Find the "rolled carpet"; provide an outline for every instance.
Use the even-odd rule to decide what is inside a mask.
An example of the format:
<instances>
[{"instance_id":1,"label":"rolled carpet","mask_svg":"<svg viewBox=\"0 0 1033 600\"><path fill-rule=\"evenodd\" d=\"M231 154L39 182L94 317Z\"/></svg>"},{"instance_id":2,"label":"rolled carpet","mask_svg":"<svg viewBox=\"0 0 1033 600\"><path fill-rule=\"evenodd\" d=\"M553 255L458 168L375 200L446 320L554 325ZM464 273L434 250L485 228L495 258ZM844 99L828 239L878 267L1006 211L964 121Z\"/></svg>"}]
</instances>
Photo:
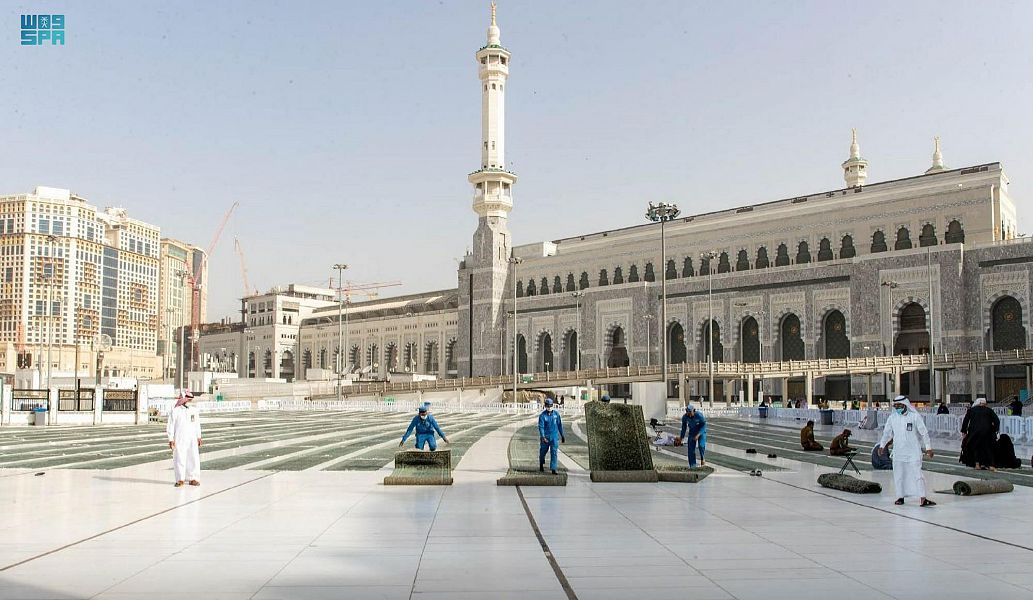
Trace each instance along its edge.
<instances>
[{"instance_id":1,"label":"rolled carpet","mask_svg":"<svg viewBox=\"0 0 1033 600\"><path fill-rule=\"evenodd\" d=\"M592 470L590 474L591 481L599 483L604 482L655 482L659 481L657 471L653 469L647 470Z\"/></svg>"},{"instance_id":2,"label":"rolled carpet","mask_svg":"<svg viewBox=\"0 0 1033 600\"><path fill-rule=\"evenodd\" d=\"M713 467L705 466L690 468L685 466L665 465L659 465L655 468L659 481L664 482L681 482L694 483L698 482L714 472Z\"/></svg>"},{"instance_id":3,"label":"rolled carpet","mask_svg":"<svg viewBox=\"0 0 1033 600\"><path fill-rule=\"evenodd\" d=\"M819 475L817 480L818 484L826 488L849 492L862 494L875 493L881 493L882 489L880 484L876 482L856 478L845 474L826 473Z\"/></svg>"},{"instance_id":4,"label":"rolled carpet","mask_svg":"<svg viewBox=\"0 0 1033 600\"><path fill-rule=\"evenodd\" d=\"M554 475L548 470L543 472L538 470L538 457L540 447L537 424L533 423L525 426L516 431L510 440L508 451L509 468L507 474L497 480L497 486L565 486L567 482L567 472L560 464L558 473Z\"/></svg>"},{"instance_id":5,"label":"rolled carpet","mask_svg":"<svg viewBox=\"0 0 1033 600\"><path fill-rule=\"evenodd\" d=\"M977 480L962 480L956 481L953 485L953 491L956 495L969 496L1012 492L1015 488L1010 481L997 479Z\"/></svg>"},{"instance_id":6,"label":"rolled carpet","mask_svg":"<svg viewBox=\"0 0 1033 600\"><path fill-rule=\"evenodd\" d=\"M384 485L452 485L453 481L451 474L451 450L445 450L431 451L406 450L395 453L395 470L384 479Z\"/></svg>"}]
</instances>

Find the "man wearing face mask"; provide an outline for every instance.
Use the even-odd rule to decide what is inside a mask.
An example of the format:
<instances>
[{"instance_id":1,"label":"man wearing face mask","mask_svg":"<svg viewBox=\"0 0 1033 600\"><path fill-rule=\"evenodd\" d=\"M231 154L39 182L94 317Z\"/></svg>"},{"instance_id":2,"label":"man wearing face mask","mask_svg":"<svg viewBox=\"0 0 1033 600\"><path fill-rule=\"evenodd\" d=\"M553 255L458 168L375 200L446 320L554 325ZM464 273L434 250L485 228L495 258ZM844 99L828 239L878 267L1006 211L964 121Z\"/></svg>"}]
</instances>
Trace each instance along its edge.
<instances>
[{"instance_id":1,"label":"man wearing face mask","mask_svg":"<svg viewBox=\"0 0 1033 600\"><path fill-rule=\"evenodd\" d=\"M440 428L434 417L429 414L429 405L425 403L418 409L418 415L414 416L400 442L398 447L402 447L411 434L415 431L416 448L421 450L427 445L432 452L436 449L435 431L447 445L451 443Z\"/></svg>"},{"instance_id":2,"label":"man wearing face mask","mask_svg":"<svg viewBox=\"0 0 1033 600\"><path fill-rule=\"evenodd\" d=\"M544 471L544 462L546 454L550 454L550 469L553 475L557 474L557 466L558 444L565 441L561 417L559 413L554 410L554 401L550 398L546 398L544 411L540 415L538 421L538 427L540 439L539 471Z\"/></svg>"},{"instance_id":3,"label":"man wearing face mask","mask_svg":"<svg viewBox=\"0 0 1033 600\"><path fill-rule=\"evenodd\" d=\"M893 411L886 421L884 432L878 444L879 455L885 455L887 443L892 440L894 451L892 468L895 488L898 498L894 504L903 506L905 496L920 497L920 507L935 507L935 503L926 498L926 486L922 468L923 447L926 458L933 458L933 452L927 429L923 419L911 405L910 401L905 396L897 396L893 402Z\"/></svg>"}]
</instances>

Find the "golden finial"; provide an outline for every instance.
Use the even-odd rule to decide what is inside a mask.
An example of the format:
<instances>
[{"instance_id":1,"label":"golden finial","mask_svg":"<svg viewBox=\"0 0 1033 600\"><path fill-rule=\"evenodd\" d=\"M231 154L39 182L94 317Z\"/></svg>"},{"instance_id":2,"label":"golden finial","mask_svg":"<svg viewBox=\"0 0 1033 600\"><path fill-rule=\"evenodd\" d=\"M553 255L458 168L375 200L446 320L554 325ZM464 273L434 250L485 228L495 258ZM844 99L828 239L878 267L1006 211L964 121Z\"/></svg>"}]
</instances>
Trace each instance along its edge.
<instances>
[{"instance_id":1,"label":"golden finial","mask_svg":"<svg viewBox=\"0 0 1033 600\"><path fill-rule=\"evenodd\" d=\"M492 26L496 26L496 4L494 0L491 3L491 24Z\"/></svg>"}]
</instances>

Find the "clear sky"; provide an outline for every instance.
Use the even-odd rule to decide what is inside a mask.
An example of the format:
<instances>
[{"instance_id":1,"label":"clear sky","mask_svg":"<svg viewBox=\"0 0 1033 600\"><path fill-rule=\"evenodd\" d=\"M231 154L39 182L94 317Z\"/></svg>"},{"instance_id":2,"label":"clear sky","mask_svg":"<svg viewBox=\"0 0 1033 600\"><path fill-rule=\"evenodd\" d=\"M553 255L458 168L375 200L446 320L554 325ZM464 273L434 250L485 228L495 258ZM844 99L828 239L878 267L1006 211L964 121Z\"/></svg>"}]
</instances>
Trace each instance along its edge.
<instances>
[{"instance_id":1,"label":"clear sky","mask_svg":"<svg viewBox=\"0 0 1033 600\"><path fill-rule=\"evenodd\" d=\"M241 203L211 259L209 318L233 314L244 289L232 243L236 234L246 252L251 282L262 290L291 282L325 284L334 262L348 262L357 281L401 280L397 293L456 286L455 260L464 254L476 224L467 176L479 163L480 98L474 52L485 43L488 0L317 2L92 2L6 2L0 11L0 193L25 192L38 185L70 188L101 206L125 206L134 217L161 225L163 234L207 246L223 213L235 200ZM498 16L503 42L513 53L507 96L507 161L519 175L510 227L517 245L641 223L647 201L676 201L688 214L842 188L841 162L848 157L849 129L856 126L872 182L920 174L931 164L932 138L939 134L948 167L1002 161L1021 214L1033 192L1032 2L651 2L499 0ZM65 13L68 44L63 47L20 47L20 13ZM1020 230L1033 225L1020 215Z\"/></svg>"}]
</instances>

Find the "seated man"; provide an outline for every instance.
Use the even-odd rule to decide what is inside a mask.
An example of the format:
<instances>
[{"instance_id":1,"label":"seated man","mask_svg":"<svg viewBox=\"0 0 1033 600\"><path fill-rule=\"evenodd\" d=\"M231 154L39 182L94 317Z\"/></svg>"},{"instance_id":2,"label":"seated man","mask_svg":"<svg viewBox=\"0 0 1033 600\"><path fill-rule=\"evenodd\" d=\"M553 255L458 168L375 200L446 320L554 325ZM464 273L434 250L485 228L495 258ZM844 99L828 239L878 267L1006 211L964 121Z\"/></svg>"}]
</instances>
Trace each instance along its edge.
<instances>
[{"instance_id":1,"label":"seated man","mask_svg":"<svg viewBox=\"0 0 1033 600\"><path fill-rule=\"evenodd\" d=\"M886 447L889 452L880 452L880 448L877 446L873 448L871 459L873 469L878 470L892 470L892 461L891 454L893 441L891 440Z\"/></svg>"},{"instance_id":2,"label":"seated man","mask_svg":"<svg viewBox=\"0 0 1033 600\"><path fill-rule=\"evenodd\" d=\"M830 447L830 455L835 456L845 455L846 454L857 450L848 444L851 433L850 429L844 429L842 433L836 436L833 440Z\"/></svg>"},{"instance_id":3,"label":"seated man","mask_svg":"<svg viewBox=\"0 0 1033 600\"><path fill-rule=\"evenodd\" d=\"M800 431L800 439L803 450L808 451L822 451L823 447L818 443L816 441L814 437L814 422L810 419Z\"/></svg>"}]
</instances>

